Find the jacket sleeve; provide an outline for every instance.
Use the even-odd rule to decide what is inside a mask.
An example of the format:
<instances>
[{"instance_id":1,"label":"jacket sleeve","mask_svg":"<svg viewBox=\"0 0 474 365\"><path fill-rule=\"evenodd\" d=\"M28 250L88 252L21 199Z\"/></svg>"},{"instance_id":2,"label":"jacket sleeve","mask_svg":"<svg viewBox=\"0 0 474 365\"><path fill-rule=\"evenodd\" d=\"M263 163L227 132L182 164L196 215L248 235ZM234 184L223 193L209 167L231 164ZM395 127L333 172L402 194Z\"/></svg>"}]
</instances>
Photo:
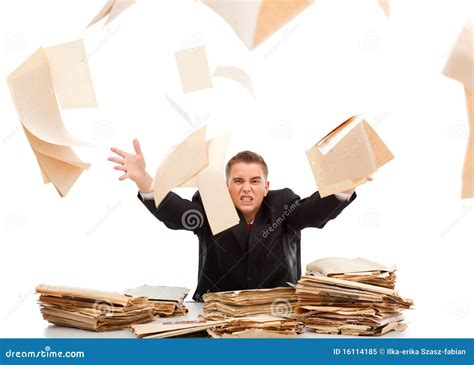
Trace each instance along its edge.
<instances>
[{"instance_id":1,"label":"jacket sleeve","mask_svg":"<svg viewBox=\"0 0 474 365\"><path fill-rule=\"evenodd\" d=\"M286 223L288 225L295 230L299 230L310 227L323 228L329 220L336 218L356 197L355 191L348 200L341 201L334 194L321 199L319 192L317 192L306 198L302 199L290 189L285 189L285 200L290 202L287 209L288 213Z\"/></svg>"},{"instance_id":2,"label":"jacket sleeve","mask_svg":"<svg viewBox=\"0 0 474 365\"><path fill-rule=\"evenodd\" d=\"M169 228L175 230L187 230L192 231L195 233L201 229L205 223L205 215L203 206L198 192L193 196L192 201L182 198L175 193L169 192L157 208L153 199L143 199L141 195L138 192L138 198L156 218L165 224Z\"/></svg>"}]
</instances>

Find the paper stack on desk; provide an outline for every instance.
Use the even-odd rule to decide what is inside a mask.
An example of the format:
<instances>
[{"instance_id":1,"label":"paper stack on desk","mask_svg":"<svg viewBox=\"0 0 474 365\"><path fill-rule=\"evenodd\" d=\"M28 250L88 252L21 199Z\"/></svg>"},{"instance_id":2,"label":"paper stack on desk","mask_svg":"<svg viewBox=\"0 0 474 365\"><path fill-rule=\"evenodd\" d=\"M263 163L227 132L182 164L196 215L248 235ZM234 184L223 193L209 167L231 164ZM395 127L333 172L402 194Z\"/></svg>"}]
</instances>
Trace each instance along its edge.
<instances>
[{"instance_id":1,"label":"paper stack on desk","mask_svg":"<svg viewBox=\"0 0 474 365\"><path fill-rule=\"evenodd\" d=\"M147 297L128 296L118 293L79 288L46 285L41 284L36 287L36 293L40 294L39 301L43 318L49 322L56 325L70 327L99 332L104 331L110 331L123 329L129 327L134 323L145 323L153 320L153 305L149 302Z\"/></svg>"},{"instance_id":2,"label":"paper stack on desk","mask_svg":"<svg viewBox=\"0 0 474 365\"><path fill-rule=\"evenodd\" d=\"M189 291L189 289L182 287L154 286L145 285L132 289L130 289L125 292L126 295L137 296L143 296L148 297L150 302L154 305L154 316L166 317L186 314L188 311L183 302Z\"/></svg>"},{"instance_id":3,"label":"paper stack on desk","mask_svg":"<svg viewBox=\"0 0 474 365\"><path fill-rule=\"evenodd\" d=\"M295 289L288 287L280 287L269 289L261 289L221 292L203 294L204 303L203 310L204 311L203 318L210 319L234 317L252 316L258 314L269 314L284 317L292 313L296 302Z\"/></svg>"},{"instance_id":4,"label":"paper stack on desk","mask_svg":"<svg viewBox=\"0 0 474 365\"><path fill-rule=\"evenodd\" d=\"M210 328L215 328L223 325L227 322L224 320L215 321L197 320L193 320L191 321L182 321L159 323L158 322L143 324L136 324L131 326L133 333L137 336L143 338L160 338L179 337L192 335L195 336L203 335L207 337L207 333L205 331Z\"/></svg>"},{"instance_id":5,"label":"paper stack on desk","mask_svg":"<svg viewBox=\"0 0 474 365\"><path fill-rule=\"evenodd\" d=\"M303 275L296 286L296 293L299 301L295 310L297 317L303 321L307 329L326 334L379 336L391 331L401 331L406 328L402 311L409 308L413 305L413 301L402 297L393 289L382 286L363 283L355 273L343 268L360 266L365 268L374 264L364 260L349 260L339 259L342 270L335 270L342 272L346 279L331 277L313 270L315 266L321 267L325 260L320 260L319 265L314 263L309 264L307 268L311 275ZM367 273L370 282L374 282L373 276ZM335 262L334 257L325 262ZM388 279L388 285L389 285L392 279ZM381 277L375 280L380 281Z\"/></svg>"},{"instance_id":6,"label":"paper stack on desk","mask_svg":"<svg viewBox=\"0 0 474 365\"><path fill-rule=\"evenodd\" d=\"M386 266L361 258L351 259L336 257L331 257L318 260L311 263L306 266L306 275L319 274L331 277L359 282L386 287L394 290L396 278L396 267L387 268Z\"/></svg>"},{"instance_id":7,"label":"paper stack on desk","mask_svg":"<svg viewBox=\"0 0 474 365\"><path fill-rule=\"evenodd\" d=\"M207 330L208 334L213 338L266 338L293 337L304 331L303 323L293 318L284 318L267 315L256 315L256 316L233 318L228 320L228 321L225 325L213 328Z\"/></svg>"}]
</instances>

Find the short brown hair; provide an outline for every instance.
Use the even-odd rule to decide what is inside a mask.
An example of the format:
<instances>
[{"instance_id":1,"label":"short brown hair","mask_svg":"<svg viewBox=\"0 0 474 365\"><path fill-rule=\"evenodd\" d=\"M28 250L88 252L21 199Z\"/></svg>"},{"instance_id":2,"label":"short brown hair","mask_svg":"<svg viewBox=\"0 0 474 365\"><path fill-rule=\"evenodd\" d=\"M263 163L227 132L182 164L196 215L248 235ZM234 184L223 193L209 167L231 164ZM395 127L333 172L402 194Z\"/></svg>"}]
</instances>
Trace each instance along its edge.
<instances>
[{"instance_id":1,"label":"short brown hair","mask_svg":"<svg viewBox=\"0 0 474 365\"><path fill-rule=\"evenodd\" d=\"M269 178L268 177L268 168L266 163L262 156L254 152L246 150L247 151L242 151L238 153L229 160L226 166L226 180L228 180L230 176L230 171L233 164L241 162L249 164L252 163L260 164L262 168L264 175L265 179Z\"/></svg>"}]
</instances>

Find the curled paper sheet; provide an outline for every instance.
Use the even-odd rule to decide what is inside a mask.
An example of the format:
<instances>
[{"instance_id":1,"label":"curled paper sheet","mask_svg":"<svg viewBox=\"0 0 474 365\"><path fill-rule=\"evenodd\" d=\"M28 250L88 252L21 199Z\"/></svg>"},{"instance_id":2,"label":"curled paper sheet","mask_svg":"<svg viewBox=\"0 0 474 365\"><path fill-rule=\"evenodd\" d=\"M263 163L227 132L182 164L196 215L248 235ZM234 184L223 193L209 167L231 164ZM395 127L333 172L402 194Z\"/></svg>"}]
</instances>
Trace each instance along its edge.
<instances>
[{"instance_id":1,"label":"curled paper sheet","mask_svg":"<svg viewBox=\"0 0 474 365\"><path fill-rule=\"evenodd\" d=\"M461 32L451 52L443 71L444 75L462 83L464 87L465 93L469 127L470 132L467 145L462 176L462 186L461 199L474 198L474 98L474 20L468 20Z\"/></svg>"},{"instance_id":2,"label":"curled paper sheet","mask_svg":"<svg viewBox=\"0 0 474 365\"><path fill-rule=\"evenodd\" d=\"M201 90L208 88L212 88L212 80L210 74L208 62L204 46L198 46L200 47L180 50L175 53L177 65L181 81L182 87L184 93Z\"/></svg>"},{"instance_id":3,"label":"curled paper sheet","mask_svg":"<svg viewBox=\"0 0 474 365\"><path fill-rule=\"evenodd\" d=\"M214 72L212 76L215 77L221 77L230 79L237 82L243 86L255 97L252 81L248 75L245 71L239 68L230 66L218 66Z\"/></svg>"},{"instance_id":4,"label":"curled paper sheet","mask_svg":"<svg viewBox=\"0 0 474 365\"><path fill-rule=\"evenodd\" d=\"M192 127L193 125L192 121L189 115L183 108L167 95L165 95L169 103L173 108L176 111L181 115L183 119L187 121Z\"/></svg>"},{"instance_id":5,"label":"curled paper sheet","mask_svg":"<svg viewBox=\"0 0 474 365\"><path fill-rule=\"evenodd\" d=\"M124 11L136 2L136 0L108 0L107 2L95 17L91 21L86 28L91 26L99 21L105 17L108 16L108 17L104 25L105 26L116 18Z\"/></svg>"},{"instance_id":6,"label":"curled paper sheet","mask_svg":"<svg viewBox=\"0 0 474 365\"><path fill-rule=\"evenodd\" d=\"M58 102L65 108L97 107L82 39L72 42L52 47L40 48L12 73L7 79L12 97L20 120L28 140L38 161L43 178L44 183L52 182L60 195L64 197L82 172L89 167L88 163L82 162L72 150L71 146L90 145L73 137L64 126L60 113Z\"/></svg>"},{"instance_id":7,"label":"curled paper sheet","mask_svg":"<svg viewBox=\"0 0 474 365\"><path fill-rule=\"evenodd\" d=\"M255 0L237 1L215 0L200 0L219 15L232 27L235 32L250 50L254 49L313 2L313 0Z\"/></svg>"},{"instance_id":8,"label":"curled paper sheet","mask_svg":"<svg viewBox=\"0 0 474 365\"><path fill-rule=\"evenodd\" d=\"M180 144L172 148L156 172L153 184L155 204L157 208L169 191L176 187L198 187L211 229L214 235L239 223L240 220L227 189L224 173L224 165L225 153L231 137L227 135L205 141L206 125L194 132Z\"/></svg>"},{"instance_id":9,"label":"curled paper sheet","mask_svg":"<svg viewBox=\"0 0 474 365\"><path fill-rule=\"evenodd\" d=\"M390 4L389 0L377 0L379 5L383 11L386 17L388 18L390 14Z\"/></svg>"},{"instance_id":10,"label":"curled paper sheet","mask_svg":"<svg viewBox=\"0 0 474 365\"><path fill-rule=\"evenodd\" d=\"M392 160L393 156L381 139L368 123L362 117L351 117L332 131L313 146L310 150L306 151L307 156L321 196L322 197L353 188L366 182L366 177L370 175L383 165Z\"/></svg>"},{"instance_id":11,"label":"curled paper sheet","mask_svg":"<svg viewBox=\"0 0 474 365\"><path fill-rule=\"evenodd\" d=\"M225 157L228 146L230 142L230 135L223 135L207 141L206 146L209 164L180 187L198 187L207 217L212 231L214 235L239 223L240 219L237 213L227 188L224 171L225 165Z\"/></svg>"}]
</instances>

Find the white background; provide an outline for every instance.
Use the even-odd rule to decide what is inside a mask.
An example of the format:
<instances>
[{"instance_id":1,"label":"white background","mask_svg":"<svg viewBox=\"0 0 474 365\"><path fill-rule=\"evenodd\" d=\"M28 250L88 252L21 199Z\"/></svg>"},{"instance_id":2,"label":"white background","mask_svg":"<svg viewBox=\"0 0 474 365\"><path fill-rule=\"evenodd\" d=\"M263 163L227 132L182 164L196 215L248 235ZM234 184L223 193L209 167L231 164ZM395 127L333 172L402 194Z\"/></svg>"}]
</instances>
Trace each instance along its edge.
<instances>
[{"instance_id":1,"label":"white background","mask_svg":"<svg viewBox=\"0 0 474 365\"><path fill-rule=\"evenodd\" d=\"M447 0L393 0L389 21L374 0L319 0L251 53L222 18L203 5L192 0L168 1L141 0L104 29L102 23L85 30L87 24L102 6L104 1L54 0L4 0L0 2L0 74L3 80L40 46L49 46L84 38L99 108L62 111L63 120L73 135L96 143L94 148L76 149L82 160L93 163L64 198L60 198L52 185L43 185L38 165L19 123L5 82L0 83L0 154L1 158L0 221L0 274L1 280L0 337L32 337L49 335L35 302L34 287L40 283L77 286L120 291L143 284L187 286L193 294L197 280L198 244L192 233L171 231L153 217L136 198L136 188L132 182L121 182L107 159L111 145L130 151L132 138L139 138L152 176L167 150L193 130L168 104L165 93L186 108L196 125L208 122L208 138L231 131L234 137L226 158L241 150L252 149L264 156L269 166L271 188L290 187L303 198L317 190L304 151L351 114L363 113L397 158L376 173L373 182L358 188L358 199L322 230L306 229L302 236L302 265L325 256L363 257L398 267L398 288L402 295L415 299L416 309L409 314L410 324L403 337L472 337L473 318L472 257L474 216L471 200L460 200L461 174L468 132L463 86L440 73L467 15L472 13L472 2ZM211 71L220 64L245 68L254 83L256 100L236 82L214 78L214 88L183 95L173 52L204 43ZM193 190L177 189L183 197L192 197Z\"/></svg>"}]
</instances>

